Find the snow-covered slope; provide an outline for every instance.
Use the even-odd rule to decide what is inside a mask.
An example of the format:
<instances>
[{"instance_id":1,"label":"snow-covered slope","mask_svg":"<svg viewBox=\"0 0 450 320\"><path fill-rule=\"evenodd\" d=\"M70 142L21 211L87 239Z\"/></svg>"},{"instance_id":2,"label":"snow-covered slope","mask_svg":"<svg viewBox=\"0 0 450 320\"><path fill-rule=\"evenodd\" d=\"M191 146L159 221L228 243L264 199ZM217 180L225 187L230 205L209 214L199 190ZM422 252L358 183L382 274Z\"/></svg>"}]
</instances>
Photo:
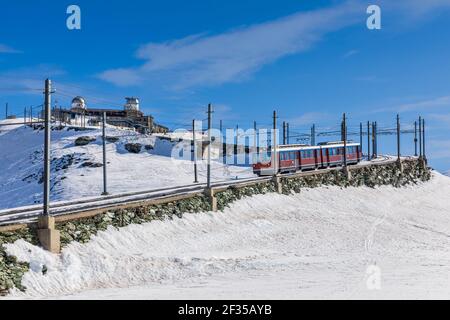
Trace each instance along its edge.
<instances>
[{"instance_id":1,"label":"snow-covered slope","mask_svg":"<svg viewBox=\"0 0 450 320\"><path fill-rule=\"evenodd\" d=\"M386 186L373 189L365 187L343 189L336 187L310 189L290 196L276 194L262 195L240 200L222 213L206 213L186 215L181 219L154 222L101 232L86 244L73 243L64 249L60 256L51 254L21 241L7 246L8 252L31 264L32 270L25 275L22 283L28 287L26 295L16 291L14 297L78 298L194 299L231 298L289 299L306 298L400 298L450 298L450 178L434 173L430 182L398 189ZM374 269L373 265L380 270L380 290L369 290L367 283ZM45 275L40 271L43 264L49 269Z\"/></svg>"},{"instance_id":2,"label":"snow-covered slope","mask_svg":"<svg viewBox=\"0 0 450 320\"><path fill-rule=\"evenodd\" d=\"M111 127L107 127L107 136L120 138L116 143L107 143L108 192L113 193L152 189L162 187L191 184L194 178L192 161L174 160L170 157L175 142L155 136L142 135L133 131ZM102 191L102 167L95 166L102 163L102 148L101 129L92 127L90 131L52 130L52 178L51 201L65 200L100 195ZM43 147L43 130L34 130L27 126L0 126L0 209L40 203L42 199ZM225 166L217 162L212 163L212 181L249 177L254 175L250 167ZM142 143L142 151L138 154L129 153L124 147L126 143ZM74 141L81 136L93 137L97 139L85 146L75 146ZM199 182L206 182L206 164L199 162ZM2 120L2 122L19 122L24 120ZM144 149L146 145L151 146L151 150Z\"/></svg>"}]
</instances>

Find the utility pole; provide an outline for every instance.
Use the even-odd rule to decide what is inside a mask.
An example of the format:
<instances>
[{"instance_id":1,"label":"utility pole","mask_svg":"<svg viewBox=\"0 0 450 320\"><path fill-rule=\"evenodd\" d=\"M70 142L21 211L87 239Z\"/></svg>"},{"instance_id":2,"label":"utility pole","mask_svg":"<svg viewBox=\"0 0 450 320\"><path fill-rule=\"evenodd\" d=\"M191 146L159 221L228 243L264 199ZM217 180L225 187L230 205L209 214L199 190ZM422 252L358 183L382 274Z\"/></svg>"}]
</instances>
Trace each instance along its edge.
<instances>
[{"instance_id":1,"label":"utility pole","mask_svg":"<svg viewBox=\"0 0 450 320\"><path fill-rule=\"evenodd\" d=\"M211 104L212 103L208 104L208 141L207 160L207 188L211 190L211 136L212 116L212 108Z\"/></svg>"},{"instance_id":2,"label":"utility pole","mask_svg":"<svg viewBox=\"0 0 450 320\"><path fill-rule=\"evenodd\" d=\"M371 122L367 121L367 158L369 162L371 160L370 151L370 123Z\"/></svg>"},{"instance_id":3,"label":"utility pole","mask_svg":"<svg viewBox=\"0 0 450 320\"><path fill-rule=\"evenodd\" d=\"M360 123L360 145L359 149L362 153L362 148L363 140L362 135L363 137L363 126L361 121ZM359 156L358 157L359 159Z\"/></svg>"},{"instance_id":4,"label":"utility pole","mask_svg":"<svg viewBox=\"0 0 450 320\"><path fill-rule=\"evenodd\" d=\"M219 129L221 133L222 137L223 137L222 129L223 130L222 120L220 120Z\"/></svg>"},{"instance_id":5,"label":"utility pole","mask_svg":"<svg viewBox=\"0 0 450 320\"><path fill-rule=\"evenodd\" d=\"M274 175L277 175L278 171L278 167L277 148L277 134L276 136L277 125L276 118L277 120L277 115L276 111L273 111L273 141L272 143L273 147L272 156L274 168Z\"/></svg>"},{"instance_id":6,"label":"utility pole","mask_svg":"<svg viewBox=\"0 0 450 320\"><path fill-rule=\"evenodd\" d=\"M30 120L30 126L32 126L33 120L32 109L31 105L29 108Z\"/></svg>"},{"instance_id":7,"label":"utility pole","mask_svg":"<svg viewBox=\"0 0 450 320\"><path fill-rule=\"evenodd\" d=\"M419 156L420 154L419 158L421 158L423 157L422 140L423 140L422 137L422 119L420 115L419 118Z\"/></svg>"},{"instance_id":8,"label":"utility pole","mask_svg":"<svg viewBox=\"0 0 450 320\"><path fill-rule=\"evenodd\" d=\"M372 124L374 124L373 133L373 138L374 136L373 143L373 151L375 159L377 156L378 158L378 123L376 121Z\"/></svg>"},{"instance_id":9,"label":"utility pole","mask_svg":"<svg viewBox=\"0 0 450 320\"><path fill-rule=\"evenodd\" d=\"M415 153L413 154L417 157L418 156L417 149L417 139L418 141L417 136L417 121L415 121L414 124L414 147Z\"/></svg>"},{"instance_id":10,"label":"utility pole","mask_svg":"<svg viewBox=\"0 0 450 320\"><path fill-rule=\"evenodd\" d=\"M343 132L344 150L344 155L343 153L344 159L344 168L347 169L347 132L346 119L346 115L344 112L343 117L342 126Z\"/></svg>"},{"instance_id":11,"label":"utility pole","mask_svg":"<svg viewBox=\"0 0 450 320\"><path fill-rule=\"evenodd\" d=\"M400 163L401 160L400 159L401 154L400 153L400 121L399 114L397 114L397 161Z\"/></svg>"},{"instance_id":12,"label":"utility pole","mask_svg":"<svg viewBox=\"0 0 450 320\"><path fill-rule=\"evenodd\" d=\"M375 149L375 122L372 122L372 159L375 158L376 158Z\"/></svg>"},{"instance_id":13,"label":"utility pole","mask_svg":"<svg viewBox=\"0 0 450 320\"><path fill-rule=\"evenodd\" d=\"M50 161L51 127L50 129L51 123L51 80L47 79L45 81L45 96L44 100L45 110L45 129L44 152L44 183L43 216L49 216L50 189Z\"/></svg>"},{"instance_id":14,"label":"utility pole","mask_svg":"<svg viewBox=\"0 0 450 320\"><path fill-rule=\"evenodd\" d=\"M106 112L103 112L102 127L103 147L103 191L102 195L108 195L107 188L107 170L106 151Z\"/></svg>"},{"instance_id":15,"label":"utility pole","mask_svg":"<svg viewBox=\"0 0 450 320\"><path fill-rule=\"evenodd\" d=\"M24 109L24 115L23 120L24 118L23 122L24 120L24 125L26 125L27 113L26 106Z\"/></svg>"},{"instance_id":16,"label":"utility pole","mask_svg":"<svg viewBox=\"0 0 450 320\"><path fill-rule=\"evenodd\" d=\"M196 132L195 119L193 119L192 122L193 140L193 152L194 170L194 183L198 183L198 179L197 162L197 155L196 136Z\"/></svg>"},{"instance_id":17,"label":"utility pole","mask_svg":"<svg viewBox=\"0 0 450 320\"><path fill-rule=\"evenodd\" d=\"M239 152L238 147L238 138L239 140L238 135L239 126L238 124L236 125L235 138L234 155L235 155L234 160L234 164L237 164L237 160L238 150Z\"/></svg>"},{"instance_id":18,"label":"utility pole","mask_svg":"<svg viewBox=\"0 0 450 320\"><path fill-rule=\"evenodd\" d=\"M6 119L8 118L8 103L6 103L5 120Z\"/></svg>"},{"instance_id":19,"label":"utility pole","mask_svg":"<svg viewBox=\"0 0 450 320\"><path fill-rule=\"evenodd\" d=\"M425 149L425 121L426 120L422 119L422 128L423 132L422 136L423 140L423 158L426 164L427 161Z\"/></svg>"},{"instance_id":20,"label":"utility pole","mask_svg":"<svg viewBox=\"0 0 450 320\"><path fill-rule=\"evenodd\" d=\"M254 136L254 152L257 153L258 153L258 140L257 129L257 125L256 121L253 122Z\"/></svg>"},{"instance_id":21,"label":"utility pole","mask_svg":"<svg viewBox=\"0 0 450 320\"><path fill-rule=\"evenodd\" d=\"M287 121L286 126L286 134L287 138L286 139L286 143L289 144L289 124Z\"/></svg>"},{"instance_id":22,"label":"utility pole","mask_svg":"<svg viewBox=\"0 0 450 320\"><path fill-rule=\"evenodd\" d=\"M287 144L286 143L286 123L287 122L283 121L283 139L282 137L283 145Z\"/></svg>"}]
</instances>

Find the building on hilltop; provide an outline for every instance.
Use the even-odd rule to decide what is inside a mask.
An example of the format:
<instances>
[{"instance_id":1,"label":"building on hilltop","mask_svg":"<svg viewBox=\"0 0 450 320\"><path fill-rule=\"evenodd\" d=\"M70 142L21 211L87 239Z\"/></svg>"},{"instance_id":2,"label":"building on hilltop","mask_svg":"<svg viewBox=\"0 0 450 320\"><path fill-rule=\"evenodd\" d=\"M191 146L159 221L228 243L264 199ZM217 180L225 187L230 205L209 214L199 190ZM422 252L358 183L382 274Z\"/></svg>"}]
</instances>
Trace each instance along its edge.
<instances>
[{"instance_id":1,"label":"building on hilltop","mask_svg":"<svg viewBox=\"0 0 450 320\"><path fill-rule=\"evenodd\" d=\"M135 97L126 97L126 102L123 109L105 109L89 108L86 103L86 100L82 97L78 96L73 98L70 109L56 109L52 112L58 119L69 124L79 125L83 126L88 125L98 125L102 122L103 113L106 112L107 119L107 123L113 125L123 127L133 128L142 133L164 133L168 132L168 128L156 123L152 115L146 115L140 110L139 99Z\"/></svg>"}]
</instances>

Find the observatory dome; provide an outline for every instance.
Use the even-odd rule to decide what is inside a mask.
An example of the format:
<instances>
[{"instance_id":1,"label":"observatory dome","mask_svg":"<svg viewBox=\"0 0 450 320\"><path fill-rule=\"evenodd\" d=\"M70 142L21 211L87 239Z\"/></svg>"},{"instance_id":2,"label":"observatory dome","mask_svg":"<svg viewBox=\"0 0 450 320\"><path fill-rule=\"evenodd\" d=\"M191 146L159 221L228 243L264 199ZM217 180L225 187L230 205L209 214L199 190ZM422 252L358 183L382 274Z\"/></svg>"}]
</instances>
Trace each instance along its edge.
<instances>
[{"instance_id":1,"label":"observatory dome","mask_svg":"<svg viewBox=\"0 0 450 320\"><path fill-rule=\"evenodd\" d=\"M72 109L86 109L86 106L84 98L80 97L82 96L78 96L72 99L72 103L71 105Z\"/></svg>"},{"instance_id":2,"label":"observatory dome","mask_svg":"<svg viewBox=\"0 0 450 320\"><path fill-rule=\"evenodd\" d=\"M138 111L139 109L139 99L134 97L126 97L126 102L125 107L124 105L125 110L132 111Z\"/></svg>"}]
</instances>

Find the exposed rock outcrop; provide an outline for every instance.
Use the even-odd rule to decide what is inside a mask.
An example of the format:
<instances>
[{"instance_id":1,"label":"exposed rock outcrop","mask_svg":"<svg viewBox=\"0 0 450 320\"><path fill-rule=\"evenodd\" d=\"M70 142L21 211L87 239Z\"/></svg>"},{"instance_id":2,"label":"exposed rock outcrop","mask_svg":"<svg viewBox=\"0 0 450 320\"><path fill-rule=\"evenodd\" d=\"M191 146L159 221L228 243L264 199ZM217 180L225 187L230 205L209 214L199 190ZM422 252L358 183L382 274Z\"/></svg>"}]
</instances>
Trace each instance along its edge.
<instances>
[{"instance_id":1,"label":"exposed rock outcrop","mask_svg":"<svg viewBox=\"0 0 450 320\"><path fill-rule=\"evenodd\" d=\"M96 140L96 138L94 137L85 136L81 136L76 139L74 143L75 143L76 146L82 146L87 145L92 142Z\"/></svg>"},{"instance_id":2,"label":"exposed rock outcrop","mask_svg":"<svg viewBox=\"0 0 450 320\"><path fill-rule=\"evenodd\" d=\"M131 153L140 153L142 146L140 143L128 143L124 146L127 151Z\"/></svg>"}]
</instances>

